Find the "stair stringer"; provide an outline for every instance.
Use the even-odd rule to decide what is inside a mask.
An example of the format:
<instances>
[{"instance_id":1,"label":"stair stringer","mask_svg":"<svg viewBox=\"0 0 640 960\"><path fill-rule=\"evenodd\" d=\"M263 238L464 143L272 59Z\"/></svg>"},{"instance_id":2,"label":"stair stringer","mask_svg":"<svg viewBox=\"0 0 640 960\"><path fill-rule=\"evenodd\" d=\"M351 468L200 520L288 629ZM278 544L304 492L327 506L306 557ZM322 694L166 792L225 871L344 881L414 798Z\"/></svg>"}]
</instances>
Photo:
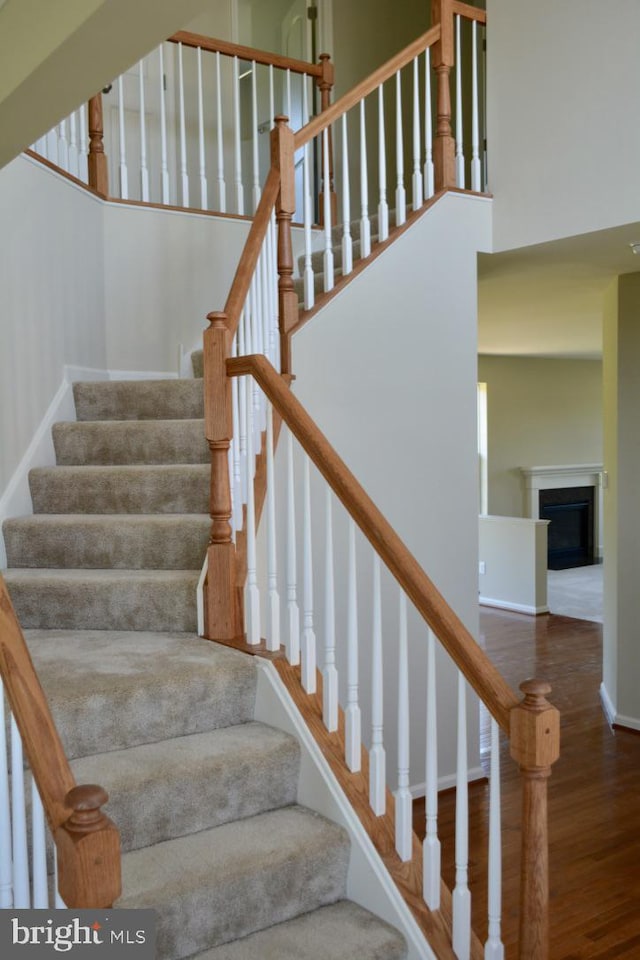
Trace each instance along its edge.
<instances>
[{"instance_id":1,"label":"stair stringer","mask_svg":"<svg viewBox=\"0 0 640 960\"><path fill-rule=\"evenodd\" d=\"M297 801L344 827L350 836L351 850L347 887L348 897L399 929L405 937L408 947L408 960L439 960L428 943L353 808L344 794L319 747L272 663L256 656L257 680L255 719L293 735L301 746L301 759Z\"/></svg>"}]
</instances>

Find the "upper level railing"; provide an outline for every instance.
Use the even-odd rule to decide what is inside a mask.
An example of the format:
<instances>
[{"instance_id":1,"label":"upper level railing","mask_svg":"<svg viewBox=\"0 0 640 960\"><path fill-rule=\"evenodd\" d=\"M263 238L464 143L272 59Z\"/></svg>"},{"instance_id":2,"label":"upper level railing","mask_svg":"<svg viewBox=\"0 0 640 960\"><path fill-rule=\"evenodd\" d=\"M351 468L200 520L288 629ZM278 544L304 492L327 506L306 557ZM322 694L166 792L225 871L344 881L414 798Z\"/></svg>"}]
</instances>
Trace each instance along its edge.
<instances>
[{"instance_id":1,"label":"upper level railing","mask_svg":"<svg viewBox=\"0 0 640 960\"><path fill-rule=\"evenodd\" d=\"M76 784L3 581L0 575L0 907L20 909L58 907L79 908L107 908L119 897L121 888L119 831L101 809L109 797L100 786ZM52 837L57 868L53 894L49 889L45 819ZM9 750L6 742L5 697L9 714Z\"/></svg>"},{"instance_id":2,"label":"upper level railing","mask_svg":"<svg viewBox=\"0 0 640 960\"><path fill-rule=\"evenodd\" d=\"M353 271L354 223L362 258L374 251L375 233L380 246L443 190L486 187L482 149L479 27L485 23L485 13L455 0L433 0L433 28L295 134L279 116L271 136L272 162L252 228L223 312L210 314L204 337L205 428L212 456L211 537L208 552L209 588L206 598L207 637L286 657L282 671L336 773L420 923L443 957L478 958L483 950L472 930L468 869L467 738L467 683L492 716L490 831L488 852L489 894L485 959L498 960L505 955L500 933L501 871L499 768L500 730L509 737L510 751L522 771L523 796L519 960L546 960L548 953L548 862L546 782L558 753L559 714L545 699L550 687L533 679L520 685L525 699L519 700L289 390L291 370L290 336L299 321L291 236L292 218L303 206L305 307L312 308L317 290L329 294L337 278L333 249L340 242L343 274ZM457 735L455 882L452 895L442 883L437 818L438 771L437 646L442 646L457 673ZM422 849L412 834L407 752L415 719L409 707L408 605L426 623L427 718L426 839ZM381 583L384 576L396 580L399 590L397 645L399 688L392 707L398 729L396 798L386 792L383 693ZM314 622L313 569L317 562L312 537L312 470L324 478L323 632L320 681L316 678L317 645ZM365 645L358 628L356 529L371 544L371 641ZM342 644L336 626L334 501L342 502L349 547ZM281 421L289 428L286 492L274 490L274 436ZM371 671L370 734L362 738L358 666L364 657ZM257 488L266 489L266 570L260 571L256 540ZM310 157L320 157L322 247L312 233L314 192ZM302 449L302 522L296 502L294 437ZM345 672L347 696L343 714L338 702L339 673ZM280 571L276 546L285 537L286 570ZM455 69L455 132L452 126L451 72ZM354 222L351 200L354 183L360 201ZM395 192L389 201L388 170L394 170ZM282 581L286 581L286 604L279 599ZM432 106L431 74L435 75L435 110ZM461 62L469 46L470 72ZM469 127L470 155L462 148ZM245 590L245 608L238 604L238 591ZM336 147L335 172L331 167L332 142ZM260 582L267 583L264 604L260 596ZM371 216L372 195L377 199L377 212ZM356 164L352 163L354 139L358 146ZM278 512L275 497L286 503Z\"/></svg>"}]
</instances>

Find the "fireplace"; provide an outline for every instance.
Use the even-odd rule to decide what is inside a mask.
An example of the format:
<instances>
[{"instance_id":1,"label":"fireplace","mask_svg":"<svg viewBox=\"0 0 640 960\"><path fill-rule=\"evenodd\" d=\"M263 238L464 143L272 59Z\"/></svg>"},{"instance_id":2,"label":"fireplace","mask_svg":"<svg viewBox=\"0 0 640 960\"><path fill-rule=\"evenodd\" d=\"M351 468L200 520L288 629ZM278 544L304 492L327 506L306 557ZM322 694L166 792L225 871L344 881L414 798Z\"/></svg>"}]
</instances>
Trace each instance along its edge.
<instances>
[{"instance_id":1,"label":"fireplace","mask_svg":"<svg viewBox=\"0 0 640 960\"><path fill-rule=\"evenodd\" d=\"M539 490L539 519L549 520L548 535L547 564L549 569L558 570L594 564L594 486L575 487Z\"/></svg>"}]
</instances>

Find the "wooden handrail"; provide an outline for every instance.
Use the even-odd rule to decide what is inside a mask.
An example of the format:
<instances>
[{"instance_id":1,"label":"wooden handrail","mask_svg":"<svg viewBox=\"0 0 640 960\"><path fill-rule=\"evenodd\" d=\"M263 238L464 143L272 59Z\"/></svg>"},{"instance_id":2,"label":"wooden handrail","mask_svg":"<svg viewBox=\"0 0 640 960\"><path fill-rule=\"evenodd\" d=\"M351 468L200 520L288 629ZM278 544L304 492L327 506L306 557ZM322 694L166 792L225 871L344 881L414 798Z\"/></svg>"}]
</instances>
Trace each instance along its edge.
<instances>
[{"instance_id":1,"label":"wooden handrail","mask_svg":"<svg viewBox=\"0 0 640 960\"><path fill-rule=\"evenodd\" d=\"M440 25L436 25L423 34L336 101L323 112L295 133L294 144L296 151L314 138L326 128L387 80L429 46L434 44L440 39Z\"/></svg>"},{"instance_id":2,"label":"wooden handrail","mask_svg":"<svg viewBox=\"0 0 640 960\"><path fill-rule=\"evenodd\" d=\"M77 786L2 577L0 574L0 671L6 696L22 740L23 748L39 792L47 820L57 846L60 871L60 894L68 907L109 907L120 894L120 844L118 829L99 809L109 799L103 789L94 785Z\"/></svg>"},{"instance_id":3,"label":"wooden handrail","mask_svg":"<svg viewBox=\"0 0 640 960\"><path fill-rule=\"evenodd\" d=\"M474 20L482 24L487 24L487 15L485 10L482 10L460 0L452 0L452 8L453 14L457 14L466 19Z\"/></svg>"},{"instance_id":4,"label":"wooden handrail","mask_svg":"<svg viewBox=\"0 0 640 960\"><path fill-rule=\"evenodd\" d=\"M186 31L180 31L168 38L168 42L179 43L194 48L200 48L209 52L216 52L229 56L237 56L240 60L253 61L262 65L272 66L293 72L318 78L322 77L323 69L321 62L317 64L292 58L246 46Z\"/></svg>"},{"instance_id":5,"label":"wooden handrail","mask_svg":"<svg viewBox=\"0 0 640 960\"><path fill-rule=\"evenodd\" d=\"M303 407L267 359L259 354L227 360L226 368L229 376L253 376L368 540L431 628L504 731L509 732L511 711L520 702L513 691L479 646L471 634L447 603L414 557Z\"/></svg>"}]
</instances>

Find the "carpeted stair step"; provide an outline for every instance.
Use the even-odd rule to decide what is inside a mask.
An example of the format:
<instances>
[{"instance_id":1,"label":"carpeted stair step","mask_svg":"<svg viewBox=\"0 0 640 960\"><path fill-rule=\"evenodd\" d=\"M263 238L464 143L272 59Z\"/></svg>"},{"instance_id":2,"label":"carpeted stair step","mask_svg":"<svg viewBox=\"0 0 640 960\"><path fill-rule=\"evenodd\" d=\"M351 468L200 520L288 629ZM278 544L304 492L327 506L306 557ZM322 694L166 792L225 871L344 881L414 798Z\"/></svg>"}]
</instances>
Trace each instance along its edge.
<instances>
[{"instance_id":1,"label":"carpeted stair step","mask_svg":"<svg viewBox=\"0 0 640 960\"><path fill-rule=\"evenodd\" d=\"M311 259L314 273L323 273L324 269L324 251L320 250L313 252ZM340 275L342 275L342 234L333 249L334 257L334 267L336 271L340 271ZM361 244L359 240L355 240L352 245L352 254L354 263L361 258ZM298 270L301 278L304 274L305 264L305 257L303 255L298 258ZM371 245L377 242L377 236L371 236Z\"/></svg>"},{"instance_id":2,"label":"carpeted stair step","mask_svg":"<svg viewBox=\"0 0 640 960\"><path fill-rule=\"evenodd\" d=\"M209 508L210 468L208 464L154 464L133 466L80 466L36 468L30 471L29 480L34 513L136 514L155 513L170 514L207 513Z\"/></svg>"},{"instance_id":3,"label":"carpeted stair step","mask_svg":"<svg viewBox=\"0 0 640 960\"><path fill-rule=\"evenodd\" d=\"M212 522L208 515L118 515L42 514L8 520L2 525L9 566L13 568L55 568L200 570L205 556Z\"/></svg>"},{"instance_id":4,"label":"carpeted stair step","mask_svg":"<svg viewBox=\"0 0 640 960\"><path fill-rule=\"evenodd\" d=\"M192 379L166 379L162 380L101 381L74 383L73 388L77 421L167 419L201 419L204 415L202 382Z\"/></svg>"},{"instance_id":5,"label":"carpeted stair step","mask_svg":"<svg viewBox=\"0 0 640 960\"><path fill-rule=\"evenodd\" d=\"M243 939L208 950L193 957L192 960L405 960L407 953L406 942L396 929L353 902L342 900L253 934Z\"/></svg>"},{"instance_id":6,"label":"carpeted stair step","mask_svg":"<svg viewBox=\"0 0 640 960\"><path fill-rule=\"evenodd\" d=\"M252 722L221 729L143 745L73 761L73 770L78 783L100 783L109 793L108 814L119 825L123 850L131 850L207 829L295 803L296 799L300 752L298 743L293 737L260 723Z\"/></svg>"},{"instance_id":7,"label":"carpeted stair step","mask_svg":"<svg viewBox=\"0 0 640 960\"><path fill-rule=\"evenodd\" d=\"M31 569L8 569L5 574L5 582L23 628L82 630L172 631L195 632L197 628L196 591L199 570L124 570Z\"/></svg>"},{"instance_id":8,"label":"carpeted stair step","mask_svg":"<svg viewBox=\"0 0 640 960\"><path fill-rule=\"evenodd\" d=\"M324 272L314 273L314 289L315 297L319 296L325 292L324 287ZM299 304L304 303L304 280L301 278L294 279L294 284L298 297ZM334 274L334 287L342 275L341 269L335 269Z\"/></svg>"},{"instance_id":9,"label":"carpeted stair step","mask_svg":"<svg viewBox=\"0 0 640 960\"><path fill-rule=\"evenodd\" d=\"M155 633L96 630L80 631L58 630L26 630L26 640L68 756L75 758L152 743L246 723L253 719L256 682L256 671L253 659L190 634L159 632Z\"/></svg>"},{"instance_id":10,"label":"carpeted stair step","mask_svg":"<svg viewBox=\"0 0 640 960\"><path fill-rule=\"evenodd\" d=\"M58 465L170 464L183 463L210 463L210 453L204 434L204 420L150 420L144 421L64 422L53 424L52 433Z\"/></svg>"},{"instance_id":11,"label":"carpeted stair step","mask_svg":"<svg viewBox=\"0 0 640 960\"><path fill-rule=\"evenodd\" d=\"M349 840L344 830L307 809L292 806L128 853L122 858L123 895L116 905L122 908L155 908L158 915L157 957L178 960L334 902L344 897L349 856Z\"/></svg>"}]
</instances>

